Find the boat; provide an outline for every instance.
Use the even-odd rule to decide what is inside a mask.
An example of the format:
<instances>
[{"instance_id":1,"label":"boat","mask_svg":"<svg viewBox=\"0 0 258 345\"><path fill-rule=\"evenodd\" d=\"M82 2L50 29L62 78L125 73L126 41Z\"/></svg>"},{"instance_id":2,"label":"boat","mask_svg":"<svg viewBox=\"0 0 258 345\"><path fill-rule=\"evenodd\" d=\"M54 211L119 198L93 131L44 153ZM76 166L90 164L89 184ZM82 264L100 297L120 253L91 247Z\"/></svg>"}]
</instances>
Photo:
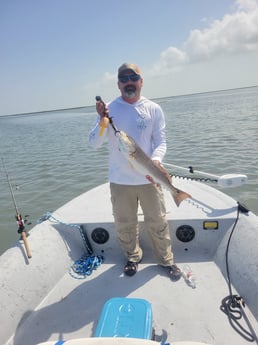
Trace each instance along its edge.
<instances>
[{"instance_id":1,"label":"boat","mask_svg":"<svg viewBox=\"0 0 258 345\"><path fill-rule=\"evenodd\" d=\"M78 196L54 212L47 212L29 232L26 248L21 240L2 254L0 258L0 277L1 281L0 304L0 343L4 345L33 345L37 344L94 345L155 345L160 344L183 345L242 345L252 342L257 344L258 294L258 260L257 241L258 217L243 205L209 182L174 176L172 185L190 193L193 199L185 199L178 208L168 191L164 190L175 261L184 273L177 283L170 280L165 269L157 265L153 256L149 240L144 228L142 211L139 206L140 239L144 254L136 275L129 277L122 274L126 260L118 243L113 220L108 183L104 183ZM238 179L236 175L215 180L229 185Z\"/></svg>"}]
</instances>

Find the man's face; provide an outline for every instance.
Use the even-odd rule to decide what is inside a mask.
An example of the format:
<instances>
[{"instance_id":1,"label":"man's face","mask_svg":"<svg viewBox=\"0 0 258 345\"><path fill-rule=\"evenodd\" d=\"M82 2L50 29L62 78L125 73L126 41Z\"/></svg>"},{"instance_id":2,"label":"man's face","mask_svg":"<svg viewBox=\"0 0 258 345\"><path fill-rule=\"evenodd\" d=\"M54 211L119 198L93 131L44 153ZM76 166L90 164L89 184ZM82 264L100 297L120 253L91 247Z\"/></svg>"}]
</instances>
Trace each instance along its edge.
<instances>
[{"instance_id":1,"label":"man's face","mask_svg":"<svg viewBox=\"0 0 258 345\"><path fill-rule=\"evenodd\" d=\"M121 93L123 99L129 103L133 103L139 100L143 81L141 77L130 70L126 70L128 71L125 71L119 76L118 81L118 87Z\"/></svg>"}]
</instances>

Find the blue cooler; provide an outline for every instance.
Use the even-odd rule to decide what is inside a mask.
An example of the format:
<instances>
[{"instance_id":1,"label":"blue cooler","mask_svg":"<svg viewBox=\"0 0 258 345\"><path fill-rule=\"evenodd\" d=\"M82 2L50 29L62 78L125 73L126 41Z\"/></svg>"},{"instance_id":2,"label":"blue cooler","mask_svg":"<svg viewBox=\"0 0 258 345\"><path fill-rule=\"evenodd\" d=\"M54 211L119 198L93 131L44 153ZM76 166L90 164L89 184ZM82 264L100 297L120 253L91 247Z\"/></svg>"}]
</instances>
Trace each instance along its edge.
<instances>
[{"instance_id":1,"label":"blue cooler","mask_svg":"<svg viewBox=\"0 0 258 345\"><path fill-rule=\"evenodd\" d=\"M151 304L147 301L143 299L131 298L112 298L106 302L101 313L101 316L95 333L95 337L123 337L147 339L152 339L152 311Z\"/></svg>"}]
</instances>

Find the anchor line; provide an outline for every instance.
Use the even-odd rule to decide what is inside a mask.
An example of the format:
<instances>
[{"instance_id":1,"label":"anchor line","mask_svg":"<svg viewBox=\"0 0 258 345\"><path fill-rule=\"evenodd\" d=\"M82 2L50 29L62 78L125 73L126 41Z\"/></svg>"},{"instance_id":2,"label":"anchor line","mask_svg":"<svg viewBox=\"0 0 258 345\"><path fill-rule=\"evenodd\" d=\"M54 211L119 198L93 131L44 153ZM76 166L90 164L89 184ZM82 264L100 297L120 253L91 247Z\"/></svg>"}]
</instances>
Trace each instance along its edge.
<instances>
[{"instance_id":1,"label":"anchor line","mask_svg":"<svg viewBox=\"0 0 258 345\"><path fill-rule=\"evenodd\" d=\"M229 295L222 299L220 310L226 314L228 318L230 324L235 331L246 340L250 342L254 342L254 341L258 342L257 334L253 327L244 310L245 304L244 298L238 295L233 295L232 289L232 285L230 275L229 264L228 259L230 243L237 224L239 220L240 213L247 213L250 211L246 207L238 202L237 215L230 234L229 237L226 248L226 270L228 287L229 291ZM240 322L241 318L245 321L247 328L244 327Z\"/></svg>"},{"instance_id":2,"label":"anchor line","mask_svg":"<svg viewBox=\"0 0 258 345\"><path fill-rule=\"evenodd\" d=\"M86 231L82 225L69 223L63 221L55 217L51 212L48 212L42 216L38 221L38 224L48 220L53 221L61 225L67 226L71 228L75 228L79 231L84 245L87 252L83 254L82 257L75 261L70 268L69 272L72 277L78 279L84 279L88 276L92 274L93 270L95 270L101 265L105 258L101 255L96 255L93 250Z\"/></svg>"}]
</instances>

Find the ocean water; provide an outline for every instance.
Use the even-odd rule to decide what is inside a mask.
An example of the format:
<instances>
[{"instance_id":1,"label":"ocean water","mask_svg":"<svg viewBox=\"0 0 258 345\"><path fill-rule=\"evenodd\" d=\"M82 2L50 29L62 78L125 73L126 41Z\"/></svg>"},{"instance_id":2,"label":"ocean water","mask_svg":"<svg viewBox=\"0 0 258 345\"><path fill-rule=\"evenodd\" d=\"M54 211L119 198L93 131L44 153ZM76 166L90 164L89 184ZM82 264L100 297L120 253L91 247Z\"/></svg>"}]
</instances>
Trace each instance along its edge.
<instances>
[{"instance_id":1,"label":"ocean water","mask_svg":"<svg viewBox=\"0 0 258 345\"><path fill-rule=\"evenodd\" d=\"M4 161L13 190L16 203L19 211L23 216L28 215L26 226L27 231L37 223L38 219L48 211L53 211L80 194L99 184L107 181L107 148L103 147L96 151L88 147L88 134L96 119L95 106L74 109L31 114L0 117L0 154ZM166 157L165 162L185 167L192 166L197 170L219 175L230 173L246 174L249 182L240 187L223 189L225 193L243 203L258 216L258 87L247 88L156 99L155 101L161 105L166 115L168 151ZM0 174L0 254L9 247L15 244L18 238L14 204L10 192L5 171L1 161ZM184 171L170 171L178 174Z\"/></svg>"}]
</instances>

